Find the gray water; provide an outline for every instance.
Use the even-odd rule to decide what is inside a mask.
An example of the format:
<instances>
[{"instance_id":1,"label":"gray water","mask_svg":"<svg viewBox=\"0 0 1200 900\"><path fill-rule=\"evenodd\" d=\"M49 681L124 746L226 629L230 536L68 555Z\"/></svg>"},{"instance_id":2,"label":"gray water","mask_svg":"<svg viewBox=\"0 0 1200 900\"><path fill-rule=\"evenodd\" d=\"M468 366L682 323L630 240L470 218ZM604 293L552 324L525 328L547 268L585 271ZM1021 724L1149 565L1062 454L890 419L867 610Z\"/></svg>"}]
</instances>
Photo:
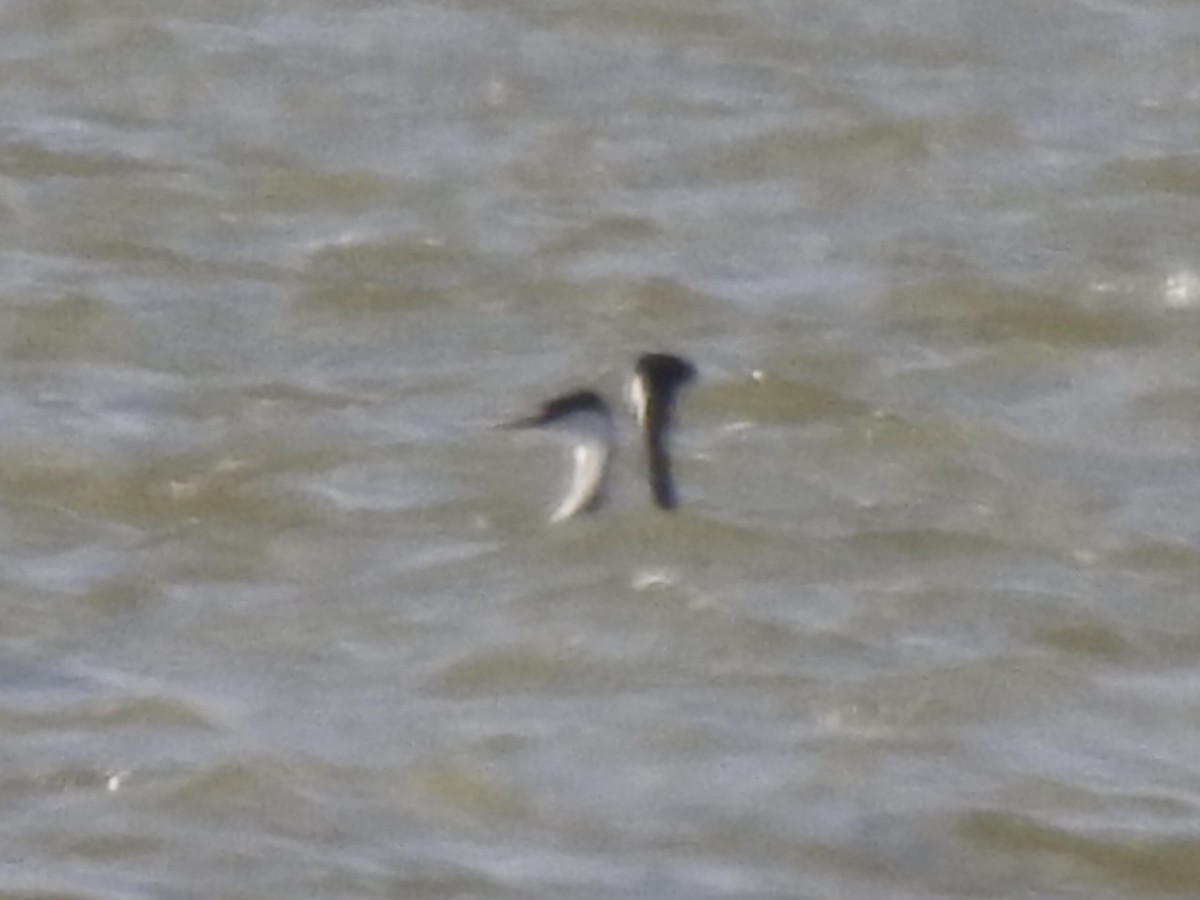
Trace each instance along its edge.
<instances>
[{"instance_id":1,"label":"gray water","mask_svg":"<svg viewBox=\"0 0 1200 900\"><path fill-rule=\"evenodd\" d=\"M1183 0L762 0L616 0L424 4L362 0L12 0L0 18L0 897L53 898L664 898L1193 897L1200 893L1200 110L1200 4ZM615 400L639 351L683 352L702 372L681 409L677 467L685 506L670 516L649 504L628 427L611 507L584 520L548 525L567 462L553 441L490 428L561 390L593 384Z\"/></svg>"}]
</instances>

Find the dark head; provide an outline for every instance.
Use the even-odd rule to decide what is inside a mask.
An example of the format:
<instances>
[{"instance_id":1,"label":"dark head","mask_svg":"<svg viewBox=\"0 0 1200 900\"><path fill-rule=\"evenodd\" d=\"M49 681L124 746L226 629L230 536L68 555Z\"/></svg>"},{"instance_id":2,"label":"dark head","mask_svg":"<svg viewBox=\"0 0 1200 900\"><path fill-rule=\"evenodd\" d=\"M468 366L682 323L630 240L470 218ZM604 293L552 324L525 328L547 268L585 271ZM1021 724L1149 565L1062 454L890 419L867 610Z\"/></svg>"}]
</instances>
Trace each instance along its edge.
<instances>
[{"instance_id":1,"label":"dark head","mask_svg":"<svg viewBox=\"0 0 1200 900\"><path fill-rule=\"evenodd\" d=\"M639 423L644 428L647 417L657 407L669 414L680 390L697 377L697 370L691 362L675 355L659 353L642 354L635 364L634 379L631 389L631 397Z\"/></svg>"},{"instance_id":2,"label":"dark head","mask_svg":"<svg viewBox=\"0 0 1200 900\"><path fill-rule=\"evenodd\" d=\"M570 427L571 423L590 417L599 417L603 419L611 419L611 413L608 403L592 390L581 390L555 398L544 403L536 414L503 424L501 427L513 429L563 426Z\"/></svg>"},{"instance_id":3,"label":"dark head","mask_svg":"<svg viewBox=\"0 0 1200 900\"><path fill-rule=\"evenodd\" d=\"M698 376L694 365L681 357L660 353L649 353L641 356L636 362L629 394L642 433L648 469L648 476L653 497L657 505L664 509L674 509L678 503L668 449L669 434L673 424L673 412L680 391Z\"/></svg>"}]
</instances>

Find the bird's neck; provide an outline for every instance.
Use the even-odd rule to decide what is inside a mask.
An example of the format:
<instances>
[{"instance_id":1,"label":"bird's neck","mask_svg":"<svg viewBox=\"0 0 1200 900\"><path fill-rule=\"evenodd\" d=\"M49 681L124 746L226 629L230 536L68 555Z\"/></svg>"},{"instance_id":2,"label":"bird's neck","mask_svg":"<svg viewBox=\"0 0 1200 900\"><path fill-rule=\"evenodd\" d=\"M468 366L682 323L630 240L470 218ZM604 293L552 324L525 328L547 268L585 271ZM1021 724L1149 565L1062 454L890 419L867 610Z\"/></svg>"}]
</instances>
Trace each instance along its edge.
<instances>
[{"instance_id":1,"label":"bird's neck","mask_svg":"<svg viewBox=\"0 0 1200 900\"><path fill-rule=\"evenodd\" d=\"M612 439L597 439L584 441L575 447L573 453L574 465L571 484L562 502L551 517L551 521L560 522L581 512L594 510L603 504L607 489L608 476L614 449Z\"/></svg>"}]
</instances>

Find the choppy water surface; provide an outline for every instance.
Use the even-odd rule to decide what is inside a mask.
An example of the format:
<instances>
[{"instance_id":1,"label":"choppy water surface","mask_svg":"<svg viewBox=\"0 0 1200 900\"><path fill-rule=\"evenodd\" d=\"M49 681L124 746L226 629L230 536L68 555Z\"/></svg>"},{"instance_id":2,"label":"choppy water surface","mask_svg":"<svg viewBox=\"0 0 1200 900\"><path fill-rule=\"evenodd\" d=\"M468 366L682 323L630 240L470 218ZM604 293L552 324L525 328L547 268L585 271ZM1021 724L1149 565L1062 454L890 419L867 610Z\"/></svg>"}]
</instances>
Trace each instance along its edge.
<instances>
[{"instance_id":1,"label":"choppy water surface","mask_svg":"<svg viewBox=\"0 0 1200 900\"><path fill-rule=\"evenodd\" d=\"M1200 6L1184 2L696 2L454 3L26 0L0 10L0 810L0 894L7 897L859 898L1196 896L1200 891L1200 214ZM564 461L554 443L487 427L562 389L591 383L614 396L639 350L685 352L703 371L684 407L678 466L686 507L669 517L648 504L632 445L622 454L612 508L588 520L548 527Z\"/></svg>"}]
</instances>

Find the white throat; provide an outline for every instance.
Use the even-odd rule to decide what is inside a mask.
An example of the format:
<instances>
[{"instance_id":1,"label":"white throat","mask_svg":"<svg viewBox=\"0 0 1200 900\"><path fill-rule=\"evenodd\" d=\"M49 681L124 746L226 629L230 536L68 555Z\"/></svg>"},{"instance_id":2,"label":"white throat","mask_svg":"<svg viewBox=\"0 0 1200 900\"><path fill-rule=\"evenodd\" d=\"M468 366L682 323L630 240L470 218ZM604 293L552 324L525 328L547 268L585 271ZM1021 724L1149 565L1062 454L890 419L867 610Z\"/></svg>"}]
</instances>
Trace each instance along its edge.
<instances>
[{"instance_id":1,"label":"white throat","mask_svg":"<svg viewBox=\"0 0 1200 900\"><path fill-rule=\"evenodd\" d=\"M644 378L638 374L629 382L627 394L630 405L633 410L639 428L645 429L649 403L649 397Z\"/></svg>"}]
</instances>

